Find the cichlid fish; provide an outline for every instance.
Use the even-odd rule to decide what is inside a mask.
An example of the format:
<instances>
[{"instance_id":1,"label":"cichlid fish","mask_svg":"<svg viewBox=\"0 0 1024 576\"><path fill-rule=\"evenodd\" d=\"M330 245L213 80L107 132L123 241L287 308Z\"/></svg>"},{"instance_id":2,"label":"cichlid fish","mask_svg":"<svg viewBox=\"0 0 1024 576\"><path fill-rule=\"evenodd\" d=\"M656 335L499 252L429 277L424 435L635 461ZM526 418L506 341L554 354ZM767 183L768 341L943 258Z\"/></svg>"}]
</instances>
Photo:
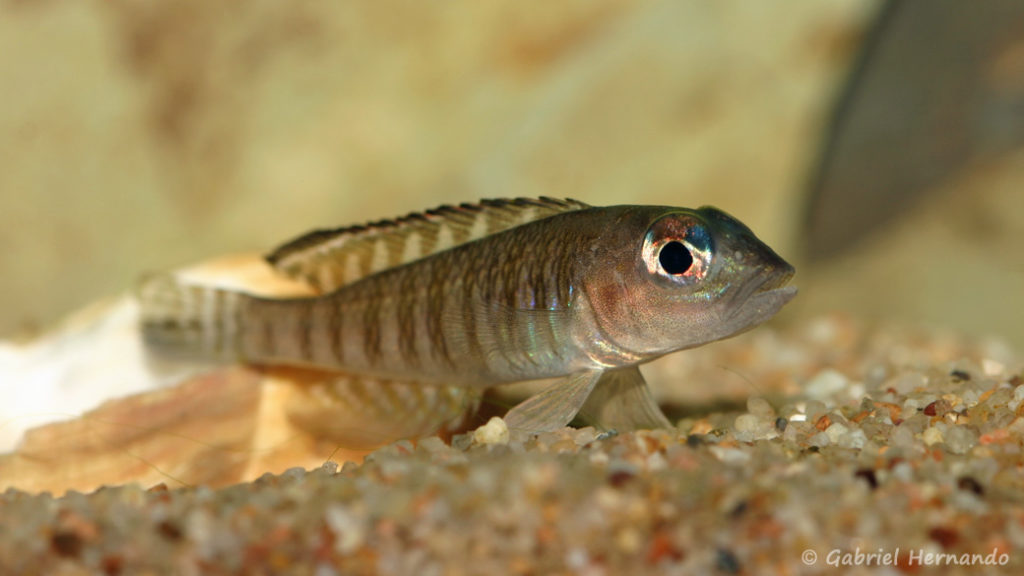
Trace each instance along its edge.
<instances>
[{"instance_id":1,"label":"cichlid fish","mask_svg":"<svg viewBox=\"0 0 1024 576\"><path fill-rule=\"evenodd\" d=\"M154 350L261 365L305 367L336 372L352 401L372 404L383 418L393 406L396 418L413 422L405 432L429 431L431 422L446 421L478 400L483 389L505 383L556 377L560 380L510 410L505 418L510 427L533 431L563 427L579 414L600 428L621 430L671 426L652 397L637 366L663 355L742 333L772 317L797 293L786 285L795 270L736 219L713 207L694 209L633 205L594 207L572 200L518 198L449 206L365 225L309 233L275 250L266 259L279 273L313 286L320 295L300 298L267 298L222 288L189 284L169 275L145 281L140 290L144 339Z\"/></svg>"}]
</instances>

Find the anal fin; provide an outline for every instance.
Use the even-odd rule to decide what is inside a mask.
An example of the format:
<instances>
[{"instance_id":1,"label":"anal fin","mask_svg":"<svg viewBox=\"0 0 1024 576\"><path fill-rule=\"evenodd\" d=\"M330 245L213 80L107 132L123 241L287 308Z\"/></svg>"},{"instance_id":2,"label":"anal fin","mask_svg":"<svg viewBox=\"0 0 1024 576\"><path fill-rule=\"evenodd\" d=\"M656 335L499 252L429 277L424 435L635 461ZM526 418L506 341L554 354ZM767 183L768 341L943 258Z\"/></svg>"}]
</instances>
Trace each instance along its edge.
<instances>
[{"instance_id":1,"label":"anal fin","mask_svg":"<svg viewBox=\"0 0 1024 576\"><path fill-rule=\"evenodd\" d=\"M639 429L672 428L672 424L661 411L637 366L604 371L601 377L580 410L580 415L584 420L598 428L605 430L627 431Z\"/></svg>"},{"instance_id":2,"label":"anal fin","mask_svg":"<svg viewBox=\"0 0 1024 576\"><path fill-rule=\"evenodd\" d=\"M300 383L293 380L298 386L285 405L286 415L293 425L316 437L352 449L366 449L378 447L402 439L414 439L455 430L474 414L482 397L480 389L389 380L337 373L321 373L320 377Z\"/></svg>"}]
</instances>

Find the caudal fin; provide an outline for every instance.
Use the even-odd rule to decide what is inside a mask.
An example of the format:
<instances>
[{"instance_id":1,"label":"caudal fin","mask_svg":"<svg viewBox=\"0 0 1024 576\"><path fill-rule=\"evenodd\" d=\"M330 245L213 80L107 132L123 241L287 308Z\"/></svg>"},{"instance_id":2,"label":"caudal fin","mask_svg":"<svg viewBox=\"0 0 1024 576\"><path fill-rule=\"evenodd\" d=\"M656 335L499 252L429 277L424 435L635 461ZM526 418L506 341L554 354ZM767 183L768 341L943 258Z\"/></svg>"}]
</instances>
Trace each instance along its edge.
<instances>
[{"instance_id":1,"label":"caudal fin","mask_svg":"<svg viewBox=\"0 0 1024 576\"><path fill-rule=\"evenodd\" d=\"M229 361L239 359L241 355L241 307L244 301L250 297L237 291L184 282L170 274L162 274L145 279L138 288L137 295L140 305L140 325L144 341L150 349L161 354L195 359Z\"/></svg>"}]
</instances>

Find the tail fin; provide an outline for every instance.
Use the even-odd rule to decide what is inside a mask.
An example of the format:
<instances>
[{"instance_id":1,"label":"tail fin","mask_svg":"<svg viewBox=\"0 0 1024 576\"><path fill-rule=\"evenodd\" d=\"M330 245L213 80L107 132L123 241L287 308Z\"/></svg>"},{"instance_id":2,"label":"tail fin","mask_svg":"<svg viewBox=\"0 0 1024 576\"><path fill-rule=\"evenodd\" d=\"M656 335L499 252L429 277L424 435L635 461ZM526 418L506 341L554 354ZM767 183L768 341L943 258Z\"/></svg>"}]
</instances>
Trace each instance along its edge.
<instances>
[{"instance_id":1,"label":"tail fin","mask_svg":"<svg viewBox=\"0 0 1024 576\"><path fill-rule=\"evenodd\" d=\"M140 308L140 325L145 343L150 349L165 355L195 359L229 361L239 359L241 355L242 314L240 309L249 296L237 291L202 285L185 283L171 274L161 274L143 280L137 292Z\"/></svg>"}]
</instances>

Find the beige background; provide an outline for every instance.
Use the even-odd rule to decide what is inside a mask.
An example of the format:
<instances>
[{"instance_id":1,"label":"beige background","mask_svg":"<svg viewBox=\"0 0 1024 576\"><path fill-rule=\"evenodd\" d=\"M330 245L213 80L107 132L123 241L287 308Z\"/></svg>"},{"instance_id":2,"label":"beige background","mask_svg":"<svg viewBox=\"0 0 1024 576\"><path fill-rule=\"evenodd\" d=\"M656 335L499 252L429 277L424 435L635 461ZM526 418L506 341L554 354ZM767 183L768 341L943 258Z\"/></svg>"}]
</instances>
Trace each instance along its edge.
<instances>
[{"instance_id":1,"label":"beige background","mask_svg":"<svg viewBox=\"0 0 1024 576\"><path fill-rule=\"evenodd\" d=\"M605 2L511 3L386 1L382 2L120 2L1 2L0 10L0 335L23 334L47 326L78 306L127 289L141 273L239 250L265 250L307 229L393 216L443 203L503 196L570 196L594 203L715 204L737 215L798 266L802 295L783 319L838 308L870 317L951 325L975 334L1000 334L1022 345L1024 334L1017 305L1024 281L1020 244L1024 163L1019 153L969 168L927 207L885 230L850 256L815 268L802 265L800 229L807 174L815 161L825 122L878 2L849 0L829 2Z\"/></svg>"}]
</instances>

